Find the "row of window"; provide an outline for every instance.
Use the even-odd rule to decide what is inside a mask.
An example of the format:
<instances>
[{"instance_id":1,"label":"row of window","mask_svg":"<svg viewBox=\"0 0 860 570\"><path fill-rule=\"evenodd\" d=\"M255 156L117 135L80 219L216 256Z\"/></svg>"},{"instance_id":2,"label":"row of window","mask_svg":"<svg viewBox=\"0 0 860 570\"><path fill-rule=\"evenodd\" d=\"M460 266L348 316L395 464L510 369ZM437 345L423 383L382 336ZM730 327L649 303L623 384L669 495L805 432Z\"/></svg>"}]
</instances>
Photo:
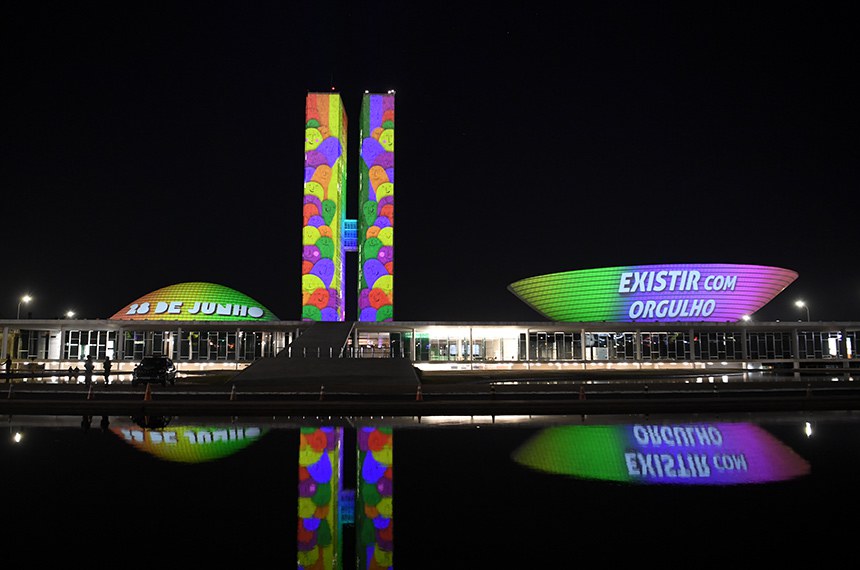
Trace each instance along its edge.
<instances>
[{"instance_id":1,"label":"row of window","mask_svg":"<svg viewBox=\"0 0 860 570\"><path fill-rule=\"evenodd\" d=\"M856 331L798 331L795 351L791 331L759 332L721 331L631 332L508 332L506 336L483 337L465 328L470 337L426 333L394 332L360 332L349 340L344 355L357 358L402 357L418 362L462 361L477 362L608 360L629 361L751 360L790 359L836 359L853 358L860 334ZM258 358L274 356L288 344L288 335L282 332L212 331L135 331L73 330L63 332L62 355L51 355L52 331L21 330L15 358L78 360L90 355L100 361L107 355L116 360L140 360L143 356L166 355L180 361L252 361Z\"/></svg>"},{"instance_id":2,"label":"row of window","mask_svg":"<svg viewBox=\"0 0 860 570\"><path fill-rule=\"evenodd\" d=\"M115 360L126 360L137 361L146 356L169 356L177 360L194 361L252 361L261 357L275 356L284 346L284 333L232 331L139 331L73 330L63 332L62 355L51 355L51 335L52 331L35 331L21 330L16 359L47 359L59 357L65 360L83 360L89 354L99 361L108 356Z\"/></svg>"},{"instance_id":3,"label":"row of window","mask_svg":"<svg viewBox=\"0 0 860 570\"><path fill-rule=\"evenodd\" d=\"M525 361L606 360L637 361L743 360L793 359L792 335L789 331L766 332L747 332L745 340L742 332L694 331L690 332L615 333L537 332L521 333L515 338L470 338L432 337L427 334L416 334L414 361L422 362L449 361ZM855 331L847 332L844 344L841 332L800 331L798 335L796 359L836 359L853 358L860 335ZM407 333L404 342L405 356L412 357L409 350L412 344Z\"/></svg>"}]
</instances>

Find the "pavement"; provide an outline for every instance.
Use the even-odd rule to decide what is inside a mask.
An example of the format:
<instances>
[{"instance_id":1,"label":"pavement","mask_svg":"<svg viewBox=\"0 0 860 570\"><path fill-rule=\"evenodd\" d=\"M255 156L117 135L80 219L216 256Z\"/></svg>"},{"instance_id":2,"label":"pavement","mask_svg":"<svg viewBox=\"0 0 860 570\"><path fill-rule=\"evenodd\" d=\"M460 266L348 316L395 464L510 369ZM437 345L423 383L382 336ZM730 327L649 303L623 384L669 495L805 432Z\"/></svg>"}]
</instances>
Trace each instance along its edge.
<instances>
[{"instance_id":1,"label":"pavement","mask_svg":"<svg viewBox=\"0 0 860 570\"><path fill-rule=\"evenodd\" d=\"M56 383L17 379L12 384L0 384L0 415L82 415L339 416L360 417L381 416L500 415L564 415L762 412L815 410L852 411L860 409L860 385L847 375L842 380L797 378L750 382L743 381L701 382L686 377L640 377L608 381L557 376L553 378L454 377L443 375L424 374L412 385L401 377L375 376L322 383L317 375L276 381L262 377L243 381L241 376L185 376L174 385L131 386L128 380L118 378L109 384L97 380L93 385Z\"/></svg>"}]
</instances>

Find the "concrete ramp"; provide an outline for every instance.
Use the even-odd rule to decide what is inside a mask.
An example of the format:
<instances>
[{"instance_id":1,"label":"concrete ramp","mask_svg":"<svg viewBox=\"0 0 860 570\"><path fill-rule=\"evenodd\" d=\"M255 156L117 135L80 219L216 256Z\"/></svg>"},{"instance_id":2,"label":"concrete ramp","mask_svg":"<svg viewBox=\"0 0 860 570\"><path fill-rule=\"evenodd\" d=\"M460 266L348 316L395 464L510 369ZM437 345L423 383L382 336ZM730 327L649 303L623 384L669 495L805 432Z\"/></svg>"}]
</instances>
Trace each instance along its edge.
<instances>
[{"instance_id":1,"label":"concrete ramp","mask_svg":"<svg viewBox=\"0 0 860 570\"><path fill-rule=\"evenodd\" d=\"M280 389L302 391L319 391L321 386L325 386L326 391L359 392L370 394L414 394L420 381L410 360L405 358L384 358L366 359L344 358L291 358L273 357L258 360L236 375L228 383L239 389L245 387L264 388L268 387Z\"/></svg>"},{"instance_id":2,"label":"concrete ramp","mask_svg":"<svg viewBox=\"0 0 860 570\"><path fill-rule=\"evenodd\" d=\"M278 358L305 358L309 357L330 358L340 358L354 326L354 322L317 322L307 329L289 345L289 347L278 354Z\"/></svg>"},{"instance_id":3,"label":"concrete ramp","mask_svg":"<svg viewBox=\"0 0 860 570\"><path fill-rule=\"evenodd\" d=\"M327 391L356 392L386 394L414 394L420 381L411 361L405 358L377 358L361 359L340 357L353 328L353 322L319 322L310 327L275 357L259 359L237 374L228 383L238 388L271 388L280 390L319 391L323 385Z\"/></svg>"}]
</instances>

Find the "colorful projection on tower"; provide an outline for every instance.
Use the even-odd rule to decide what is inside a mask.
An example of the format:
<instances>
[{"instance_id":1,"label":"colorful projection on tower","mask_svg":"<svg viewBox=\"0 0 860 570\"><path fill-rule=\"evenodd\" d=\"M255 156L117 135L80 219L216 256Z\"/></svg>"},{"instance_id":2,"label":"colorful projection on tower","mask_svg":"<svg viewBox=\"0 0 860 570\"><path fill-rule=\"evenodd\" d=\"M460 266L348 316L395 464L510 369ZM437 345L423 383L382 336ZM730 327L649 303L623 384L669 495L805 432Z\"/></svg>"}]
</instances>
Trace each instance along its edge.
<instances>
[{"instance_id":1,"label":"colorful projection on tower","mask_svg":"<svg viewBox=\"0 0 860 570\"><path fill-rule=\"evenodd\" d=\"M642 484L703 485L730 485L784 481L809 474L810 466L802 457L761 427L748 423L704 423L700 424L637 424L594 426L560 426L543 430L513 453L513 458L517 463L544 472L587 479Z\"/></svg>"},{"instance_id":2,"label":"colorful projection on tower","mask_svg":"<svg viewBox=\"0 0 860 570\"><path fill-rule=\"evenodd\" d=\"M189 282L177 284L159 289L141 297L123 308L112 316L111 320L207 321L229 322L234 321L273 321L280 320L265 307L250 297L230 288L218 284L203 282Z\"/></svg>"},{"instance_id":3,"label":"colorful projection on tower","mask_svg":"<svg viewBox=\"0 0 860 570\"><path fill-rule=\"evenodd\" d=\"M342 559L343 539L339 516L339 502L342 484L343 446L343 427L305 427L300 429L298 501L297 553L299 570L344 568Z\"/></svg>"},{"instance_id":4,"label":"colorful projection on tower","mask_svg":"<svg viewBox=\"0 0 860 570\"><path fill-rule=\"evenodd\" d=\"M306 98L304 195L303 199L302 264L302 320L325 321L344 321L343 267L345 255L343 242L345 218L347 117L339 93L309 93Z\"/></svg>"},{"instance_id":5,"label":"colorful projection on tower","mask_svg":"<svg viewBox=\"0 0 860 570\"><path fill-rule=\"evenodd\" d=\"M769 302L795 280L799 274L788 269L755 265L717 264L674 264L611 267L570 271L530 277L510 284L508 289L540 314L554 321L573 322L737 322L745 315L752 314Z\"/></svg>"},{"instance_id":6,"label":"colorful projection on tower","mask_svg":"<svg viewBox=\"0 0 860 570\"><path fill-rule=\"evenodd\" d=\"M393 433L391 427L362 427L357 430L358 458L358 486L356 500L356 519L358 567L362 569L384 569L393 567Z\"/></svg>"},{"instance_id":7,"label":"colorful projection on tower","mask_svg":"<svg viewBox=\"0 0 860 570\"><path fill-rule=\"evenodd\" d=\"M372 322L393 321L394 233L394 94L364 94L360 117L361 139L359 175L358 253L359 257L358 280L358 320Z\"/></svg>"}]
</instances>

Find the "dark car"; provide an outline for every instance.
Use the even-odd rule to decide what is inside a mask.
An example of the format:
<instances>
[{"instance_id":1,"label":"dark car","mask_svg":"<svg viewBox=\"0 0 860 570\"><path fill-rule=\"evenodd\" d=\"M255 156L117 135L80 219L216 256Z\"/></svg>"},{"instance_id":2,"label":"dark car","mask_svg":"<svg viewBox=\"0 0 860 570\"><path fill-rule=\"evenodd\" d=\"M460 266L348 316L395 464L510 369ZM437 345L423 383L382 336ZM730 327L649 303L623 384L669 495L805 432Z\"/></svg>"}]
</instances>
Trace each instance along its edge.
<instances>
[{"instance_id":1,"label":"dark car","mask_svg":"<svg viewBox=\"0 0 860 570\"><path fill-rule=\"evenodd\" d=\"M144 357L133 370L132 381L132 385L151 383L160 383L165 386L169 383L174 385L177 370L173 362L170 358L153 356L154 357Z\"/></svg>"}]
</instances>

